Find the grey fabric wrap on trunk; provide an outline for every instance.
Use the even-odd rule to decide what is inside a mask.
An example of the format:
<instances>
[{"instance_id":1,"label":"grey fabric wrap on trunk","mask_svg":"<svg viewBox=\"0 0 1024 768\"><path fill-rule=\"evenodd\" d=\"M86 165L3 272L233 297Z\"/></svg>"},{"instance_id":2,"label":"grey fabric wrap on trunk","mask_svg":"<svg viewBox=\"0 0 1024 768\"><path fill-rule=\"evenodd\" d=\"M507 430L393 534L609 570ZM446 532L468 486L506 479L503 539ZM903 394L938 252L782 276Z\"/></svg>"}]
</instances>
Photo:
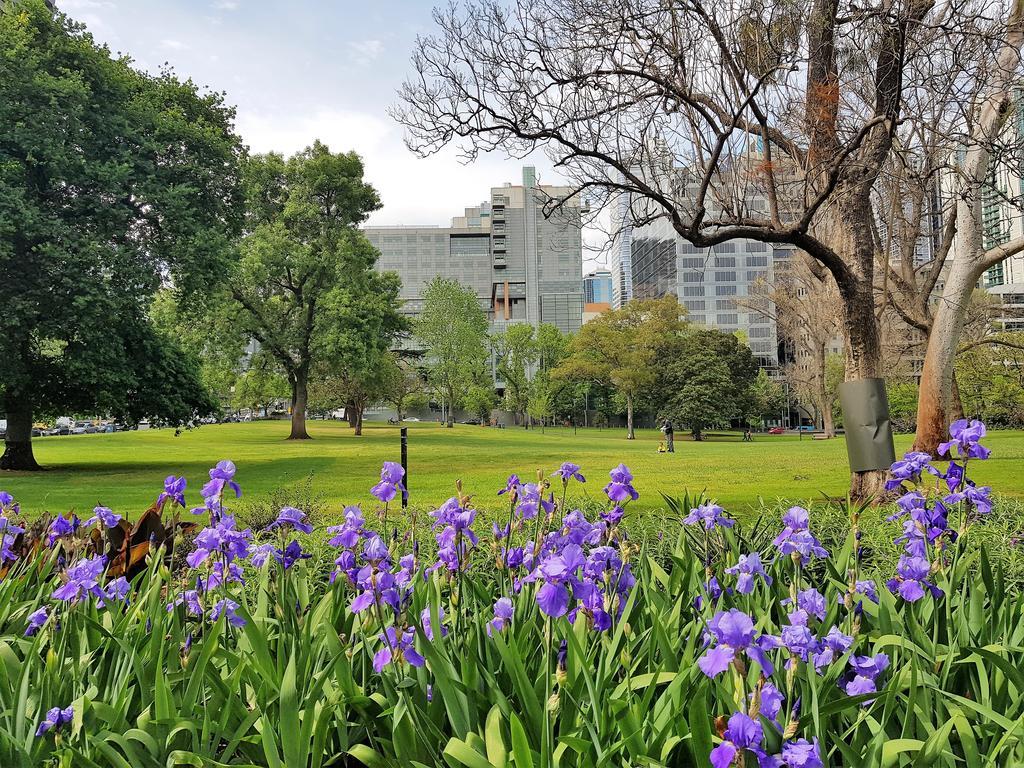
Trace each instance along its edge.
<instances>
[{"instance_id":1,"label":"grey fabric wrap on trunk","mask_svg":"<svg viewBox=\"0 0 1024 768\"><path fill-rule=\"evenodd\" d=\"M888 469L895 460L895 454L885 382L879 377L843 382L839 387L839 395L843 415L849 465L852 472Z\"/></svg>"}]
</instances>

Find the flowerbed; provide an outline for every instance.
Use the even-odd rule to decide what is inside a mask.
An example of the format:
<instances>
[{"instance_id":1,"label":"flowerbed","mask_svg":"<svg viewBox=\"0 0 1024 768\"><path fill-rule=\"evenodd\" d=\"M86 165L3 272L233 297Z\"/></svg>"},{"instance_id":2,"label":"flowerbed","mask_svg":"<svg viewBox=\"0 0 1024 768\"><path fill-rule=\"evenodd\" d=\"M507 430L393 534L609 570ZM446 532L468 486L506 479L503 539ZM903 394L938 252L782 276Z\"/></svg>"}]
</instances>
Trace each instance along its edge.
<instances>
[{"instance_id":1,"label":"flowerbed","mask_svg":"<svg viewBox=\"0 0 1024 768\"><path fill-rule=\"evenodd\" d=\"M891 533L904 552L884 583L862 572L861 508L851 507L846 541L829 553L816 536L811 514L799 507L788 509L768 544L711 502L686 506L667 559L654 557L622 527L623 513L637 496L626 466L611 470L605 510L588 516L566 504L572 486L586 481L579 467L566 462L553 476L526 483L513 475L500 493L508 512L483 531L470 496L463 489L430 514L430 534L419 540L422 525L396 526L402 468L386 463L372 492L379 517L371 526L359 506L346 508L343 523L327 530L335 564L322 584L301 543L314 527L303 511L288 506L261 532L245 528L232 515L232 500L241 494L234 465L221 461L200 493L202 505L189 510L184 479L170 477L158 501L134 526L102 506L88 522L65 516L28 525L11 497L0 494L0 528L5 574L0 582L0 766L84 766L556 766L691 765L776 767L933 765L1024 766L1024 603L982 546L967 546L992 509L987 490L969 481L969 463L988 457L979 423L956 423L948 450L953 458L941 469L920 453L894 464L890 489L900 494Z\"/></svg>"}]
</instances>

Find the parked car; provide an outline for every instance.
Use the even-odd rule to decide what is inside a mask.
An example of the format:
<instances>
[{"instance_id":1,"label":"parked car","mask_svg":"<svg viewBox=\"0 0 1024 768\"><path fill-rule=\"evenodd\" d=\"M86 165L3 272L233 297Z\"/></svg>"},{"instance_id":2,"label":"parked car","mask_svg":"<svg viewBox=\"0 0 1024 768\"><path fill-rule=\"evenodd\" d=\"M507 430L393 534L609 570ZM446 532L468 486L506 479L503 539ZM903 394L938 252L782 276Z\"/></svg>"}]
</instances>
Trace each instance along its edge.
<instances>
[{"instance_id":1,"label":"parked car","mask_svg":"<svg viewBox=\"0 0 1024 768\"><path fill-rule=\"evenodd\" d=\"M798 431L810 433L816 431L816 427L813 425L802 425L798 427Z\"/></svg>"},{"instance_id":2,"label":"parked car","mask_svg":"<svg viewBox=\"0 0 1024 768\"><path fill-rule=\"evenodd\" d=\"M777 426L769 429L767 433L770 435L779 435L784 434L785 430L782 426Z\"/></svg>"}]
</instances>

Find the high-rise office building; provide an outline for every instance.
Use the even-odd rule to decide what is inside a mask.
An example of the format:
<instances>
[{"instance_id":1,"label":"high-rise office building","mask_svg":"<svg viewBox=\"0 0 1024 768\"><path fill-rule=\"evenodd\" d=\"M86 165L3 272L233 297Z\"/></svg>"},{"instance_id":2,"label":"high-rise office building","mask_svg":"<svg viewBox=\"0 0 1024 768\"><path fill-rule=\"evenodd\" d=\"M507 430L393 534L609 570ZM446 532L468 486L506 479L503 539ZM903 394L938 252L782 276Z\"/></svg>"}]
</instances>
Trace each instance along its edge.
<instances>
[{"instance_id":1,"label":"high-rise office building","mask_svg":"<svg viewBox=\"0 0 1024 768\"><path fill-rule=\"evenodd\" d=\"M611 304L612 298L612 273L607 270L598 270L584 276L583 280L584 304Z\"/></svg>"},{"instance_id":2,"label":"high-rise office building","mask_svg":"<svg viewBox=\"0 0 1024 768\"><path fill-rule=\"evenodd\" d=\"M619 309L633 298L632 267L632 223L630 209L630 194L621 192L616 198L612 207L613 238L610 262L610 270L612 274L612 308Z\"/></svg>"},{"instance_id":3,"label":"high-rise office building","mask_svg":"<svg viewBox=\"0 0 1024 768\"><path fill-rule=\"evenodd\" d=\"M537 185L534 167L523 167L523 183L492 188L489 200L453 219L450 227L424 226L367 226L363 232L381 254L377 269L397 272L403 282L401 295L406 313L414 315L422 310L423 288L436 276L454 279L473 289L491 321L491 332L501 332L509 323L550 323L567 333L580 329L583 312L581 206L575 198L545 215L545 203L569 194L569 188Z\"/></svg>"}]
</instances>

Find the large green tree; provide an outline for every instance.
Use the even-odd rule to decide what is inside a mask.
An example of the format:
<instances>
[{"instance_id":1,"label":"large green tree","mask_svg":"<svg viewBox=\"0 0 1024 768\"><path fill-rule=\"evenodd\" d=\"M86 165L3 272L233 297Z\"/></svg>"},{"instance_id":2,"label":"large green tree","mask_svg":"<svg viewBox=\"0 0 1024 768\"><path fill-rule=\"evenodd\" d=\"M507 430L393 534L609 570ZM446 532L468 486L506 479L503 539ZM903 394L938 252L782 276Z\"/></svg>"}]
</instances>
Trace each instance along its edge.
<instances>
[{"instance_id":1,"label":"large green tree","mask_svg":"<svg viewBox=\"0 0 1024 768\"><path fill-rule=\"evenodd\" d=\"M414 336L425 348L429 379L447 403L446 427L452 427L454 423L454 408L462 404L467 392L479 379L488 357L487 335L488 323L486 315L474 291L454 280L435 277L423 291L424 306L414 326Z\"/></svg>"},{"instance_id":2,"label":"large green tree","mask_svg":"<svg viewBox=\"0 0 1024 768\"><path fill-rule=\"evenodd\" d=\"M754 387L758 376L758 365L750 349L735 336L712 328L693 328L676 341L659 375L658 388L665 398L658 412L691 429L696 440L700 440L706 428L744 418L750 412Z\"/></svg>"},{"instance_id":3,"label":"large green tree","mask_svg":"<svg viewBox=\"0 0 1024 768\"><path fill-rule=\"evenodd\" d=\"M333 153L319 142L287 159L275 153L250 157L243 166L248 231L240 246L240 257L230 277L230 295L239 310L236 316L241 333L255 338L263 350L274 358L288 381L291 392L291 439L309 439L305 421L311 375L329 372L331 354L336 355L345 343L363 343L359 328L372 329L375 323L366 321L364 307L373 304L381 277L372 271L378 255L357 227L381 204L375 189L363 180L363 163L355 153Z\"/></svg>"},{"instance_id":4,"label":"large green tree","mask_svg":"<svg viewBox=\"0 0 1024 768\"><path fill-rule=\"evenodd\" d=\"M0 307L0 399L8 424L1 469L36 469L30 434L34 417L72 412L100 412L132 420L146 416L168 421L183 421L214 406L199 382L194 359L182 353L174 338L153 328L149 312L153 295L168 286L186 303L221 279L228 261L229 245L242 225L238 165L244 150L233 129L233 111L218 93L206 93L166 72L154 76L135 71L127 58L115 57L69 18L51 12L41 0L0 3Z\"/></svg>"},{"instance_id":5,"label":"large green tree","mask_svg":"<svg viewBox=\"0 0 1024 768\"><path fill-rule=\"evenodd\" d=\"M636 400L644 390L653 384L664 359L663 350L674 343L686 325L683 319L685 310L673 295L662 298L630 302L623 308L604 313L586 324L571 338L568 354L551 373L552 378L591 382L612 388L625 400L627 419L627 439L634 439L633 417Z\"/></svg>"},{"instance_id":6,"label":"large green tree","mask_svg":"<svg viewBox=\"0 0 1024 768\"><path fill-rule=\"evenodd\" d=\"M538 359L538 343L533 325L528 323L517 323L511 325L504 331L491 337L492 350L495 356L498 379L504 384L504 398L506 407L518 417L523 417L523 425L527 424L526 418L530 396L530 387L532 370Z\"/></svg>"}]
</instances>

